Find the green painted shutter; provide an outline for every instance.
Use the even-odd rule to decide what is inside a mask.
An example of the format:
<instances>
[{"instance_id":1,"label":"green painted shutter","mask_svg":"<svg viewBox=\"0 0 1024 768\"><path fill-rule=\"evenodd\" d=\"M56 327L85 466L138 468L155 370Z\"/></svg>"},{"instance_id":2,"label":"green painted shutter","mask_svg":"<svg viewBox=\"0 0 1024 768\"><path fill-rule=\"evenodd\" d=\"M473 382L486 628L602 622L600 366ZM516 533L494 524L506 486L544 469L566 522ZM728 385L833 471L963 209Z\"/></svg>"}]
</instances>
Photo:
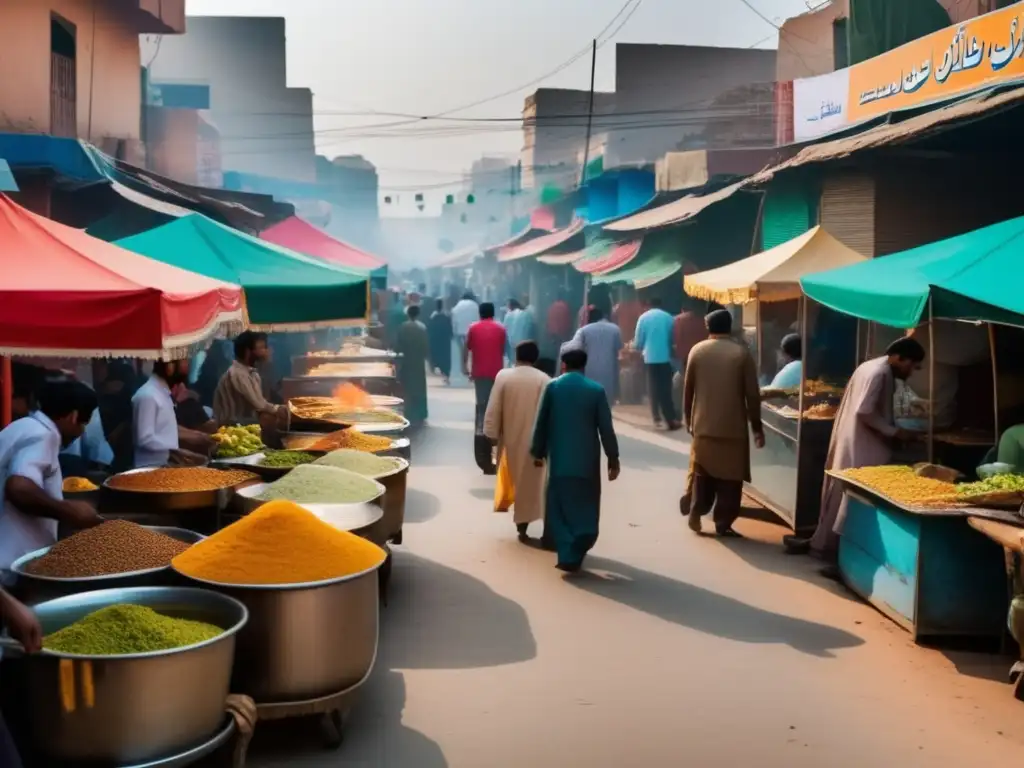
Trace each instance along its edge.
<instances>
[{"instance_id":1,"label":"green painted shutter","mask_svg":"<svg viewBox=\"0 0 1024 768\"><path fill-rule=\"evenodd\" d=\"M761 250L766 250L786 242L808 231L815 223L814 218L815 212L811 197L806 190L795 186L774 184L767 191L762 214L761 231L762 235Z\"/></svg>"}]
</instances>

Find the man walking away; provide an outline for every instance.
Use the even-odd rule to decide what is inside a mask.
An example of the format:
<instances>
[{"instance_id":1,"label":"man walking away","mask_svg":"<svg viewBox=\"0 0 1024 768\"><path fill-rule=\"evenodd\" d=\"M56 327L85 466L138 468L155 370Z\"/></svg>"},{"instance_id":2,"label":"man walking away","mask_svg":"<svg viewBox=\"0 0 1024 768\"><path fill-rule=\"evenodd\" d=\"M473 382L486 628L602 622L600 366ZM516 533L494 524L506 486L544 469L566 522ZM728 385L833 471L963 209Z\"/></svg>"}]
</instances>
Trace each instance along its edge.
<instances>
[{"instance_id":1,"label":"man walking away","mask_svg":"<svg viewBox=\"0 0 1024 768\"><path fill-rule=\"evenodd\" d=\"M452 310L452 320L454 333L459 346L460 355L464 357L465 353L466 338L471 325L480 319L479 307L471 292L466 292L456 304Z\"/></svg>"},{"instance_id":2,"label":"man walking away","mask_svg":"<svg viewBox=\"0 0 1024 768\"><path fill-rule=\"evenodd\" d=\"M732 338L732 317L725 309L710 313L706 319L709 338L693 347L689 354L684 383L684 410L687 426L692 437L691 452L692 495L689 519L690 529L701 533L701 518L713 510L716 533L724 537L739 537L732 527L741 510L743 481L750 481L748 421L758 448L764 447L764 435L760 415L760 397L755 362L746 346Z\"/></svg>"},{"instance_id":3,"label":"man walking away","mask_svg":"<svg viewBox=\"0 0 1024 768\"><path fill-rule=\"evenodd\" d=\"M407 311L408 320L398 329L396 351L402 356L398 363L398 376L405 400L404 412L413 427L421 426L426 422L428 415L426 368L429 346L427 329L420 320L420 305L411 305Z\"/></svg>"},{"instance_id":4,"label":"man walking away","mask_svg":"<svg viewBox=\"0 0 1024 768\"><path fill-rule=\"evenodd\" d=\"M438 371L446 385L450 383L453 332L452 317L445 311L443 299L437 299L435 303L435 309L428 322L428 329L430 348L430 360L432 368Z\"/></svg>"},{"instance_id":5,"label":"man walking away","mask_svg":"<svg viewBox=\"0 0 1024 768\"><path fill-rule=\"evenodd\" d=\"M590 310L588 323L577 331L572 343L587 353L586 377L602 385L610 405L614 405L618 398L619 378L619 354L622 348L621 332L617 325L605 319L603 312L600 308L595 307Z\"/></svg>"},{"instance_id":6,"label":"man walking away","mask_svg":"<svg viewBox=\"0 0 1024 768\"><path fill-rule=\"evenodd\" d=\"M584 376L588 353L578 349L569 349L562 357L563 375L547 384L541 399L533 434L531 453L538 468L547 462L546 520L550 530L545 531L552 539L558 555L557 568L570 573L580 570L584 558L598 538L601 488L601 466L600 455L602 446L607 457L609 482L614 481L620 473L619 450L607 397L602 387Z\"/></svg>"},{"instance_id":7,"label":"man walking away","mask_svg":"<svg viewBox=\"0 0 1024 768\"><path fill-rule=\"evenodd\" d=\"M463 353L463 371L473 382L476 398L475 435L482 435L484 416L495 379L504 366L504 356L507 338L505 328L494 320L494 305L488 301L480 305L480 320L469 327ZM489 465L484 471L488 474L494 474L493 466Z\"/></svg>"},{"instance_id":8,"label":"man walking away","mask_svg":"<svg viewBox=\"0 0 1024 768\"><path fill-rule=\"evenodd\" d=\"M661 424L663 419L669 431L679 430L681 426L672 399L672 349L673 317L661 307L661 298L655 297L651 299L649 309L641 315L637 323L634 345L636 349L642 352L648 375L650 401L653 421L656 426Z\"/></svg>"},{"instance_id":9,"label":"man walking away","mask_svg":"<svg viewBox=\"0 0 1024 768\"><path fill-rule=\"evenodd\" d=\"M551 378L534 367L539 359L539 348L534 341L524 341L515 347L515 367L499 372L485 412L484 434L498 445L498 457L504 456L512 479L514 490L514 518L520 542L527 542L527 528L531 522L541 519L544 514L544 468L535 466L530 455L530 443L540 399Z\"/></svg>"},{"instance_id":10,"label":"man walking away","mask_svg":"<svg viewBox=\"0 0 1024 768\"><path fill-rule=\"evenodd\" d=\"M896 379L905 380L916 370L920 369L925 357L924 347L913 338L905 337L891 343L884 356L864 362L854 372L848 383L836 414L825 466L827 470L841 470L855 467L885 465L891 462L895 443L913 438L914 434L895 426L893 412L893 399ZM839 571L834 564L838 554L839 539L846 514L847 501L841 485L827 475L823 484L819 522L813 538L809 540L793 536L783 537L788 552L794 554L810 553L831 564L822 573L836 579Z\"/></svg>"}]
</instances>

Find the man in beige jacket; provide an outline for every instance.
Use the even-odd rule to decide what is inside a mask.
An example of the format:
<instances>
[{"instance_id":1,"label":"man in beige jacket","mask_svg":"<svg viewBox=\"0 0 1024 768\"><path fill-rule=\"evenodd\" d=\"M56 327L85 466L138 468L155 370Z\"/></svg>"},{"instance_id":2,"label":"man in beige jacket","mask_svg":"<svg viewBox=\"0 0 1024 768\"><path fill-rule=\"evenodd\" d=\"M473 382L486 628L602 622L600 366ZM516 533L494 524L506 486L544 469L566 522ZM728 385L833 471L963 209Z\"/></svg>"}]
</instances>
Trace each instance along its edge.
<instances>
[{"instance_id":1,"label":"man in beige jacket","mask_svg":"<svg viewBox=\"0 0 1024 768\"><path fill-rule=\"evenodd\" d=\"M534 341L523 341L515 349L515 367L499 372L489 398L484 420L484 434L498 445L499 464L504 455L514 486L514 518L520 541L527 543L527 528L530 523L544 517L545 469L536 467L529 451L539 402L550 378L535 367L539 357L539 347Z\"/></svg>"},{"instance_id":2,"label":"man in beige jacket","mask_svg":"<svg viewBox=\"0 0 1024 768\"><path fill-rule=\"evenodd\" d=\"M741 510L743 481L750 481L750 466L748 422L758 448L764 447L764 435L760 415L760 396L755 363L747 347L732 337L732 318L727 310L721 309L711 313L705 318L710 338L693 346L686 365L684 388L684 417L691 436L691 468L693 484L689 521L690 529L701 533L701 518L713 509L716 532L721 537L739 537L732 527Z\"/></svg>"}]
</instances>

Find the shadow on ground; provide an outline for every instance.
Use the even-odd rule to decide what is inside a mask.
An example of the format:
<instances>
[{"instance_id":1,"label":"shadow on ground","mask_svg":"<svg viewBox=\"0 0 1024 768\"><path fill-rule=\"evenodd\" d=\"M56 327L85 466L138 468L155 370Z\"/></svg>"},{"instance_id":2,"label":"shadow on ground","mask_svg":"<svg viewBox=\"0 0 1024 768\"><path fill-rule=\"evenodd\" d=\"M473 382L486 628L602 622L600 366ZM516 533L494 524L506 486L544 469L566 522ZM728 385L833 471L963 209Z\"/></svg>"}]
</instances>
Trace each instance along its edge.
<instances>
[{"instance_id":1,"label":"shadow on ground","mask_svg":"<svg viewBox=\"0 0 1024 768\"><path fill-rule=\"evenodd\" d=\"M388 606L381 611L381 636L375 671L361 691L345 727L345 742L337 752L326 751L319 717L258 724L247 765L251 768L318 768L329 765L404 766L419 768L444 768L449 765L438 743L401 723L407 694L402 669L464 669L517 663L535 658L537 648L528 617L521 606L495 592L481 581L459 571L399 550L395 554Z\"/></svg>"},{"instance_id":2,"label":"shadow on ground","mask_svg":"<svg viewBox=\"0 0 1024 768\"><path fill-rule=\"evenodd\" d=\"M406 499L404 519L405 524L418 524L427 522L437 516L441 510L441 503L437 496L428 492L412 488L408 488L406 492Z\"/></svg>"},{"instance_id":3,"label":"shadow on ground","mask_svg":"<svg viewBox=\"0 0 1024 768\"><path fill-rule=\"evenodd\" d=\"M586 561L587 573L566 578L573 586L679 625L719 637L746 643L781 643L807 654L820 657L832 657L834 650L862 645L863 640L841 629L767 611L719 594L615 561L594 557Z\"/></svg>"}]
</instances>

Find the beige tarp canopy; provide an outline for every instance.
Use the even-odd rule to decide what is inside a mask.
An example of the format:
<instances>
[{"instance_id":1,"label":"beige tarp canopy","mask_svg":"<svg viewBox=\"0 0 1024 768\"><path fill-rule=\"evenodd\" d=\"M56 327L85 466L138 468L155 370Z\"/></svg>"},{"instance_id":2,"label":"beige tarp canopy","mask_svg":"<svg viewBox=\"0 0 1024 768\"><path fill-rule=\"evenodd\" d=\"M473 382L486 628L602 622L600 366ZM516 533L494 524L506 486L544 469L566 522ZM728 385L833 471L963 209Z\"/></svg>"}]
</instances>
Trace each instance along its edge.
<instances>
[{"instance_id":1,"label":"beige tarp canopy","mask_svg":"<svg viewBox=\"0 0 1024 768\"><path fill-rule=\"evenodd\" d=\"M719 268L684 277L684 289L687 294L699 299L713 301L723 305L741 305L758 299L767 302L796 299L801 296L800 279L806 275L838 268L865 260L864 256L844 245L820 226L816 226L804 234L773 248Z\"/></svg>"}]
</instances>

